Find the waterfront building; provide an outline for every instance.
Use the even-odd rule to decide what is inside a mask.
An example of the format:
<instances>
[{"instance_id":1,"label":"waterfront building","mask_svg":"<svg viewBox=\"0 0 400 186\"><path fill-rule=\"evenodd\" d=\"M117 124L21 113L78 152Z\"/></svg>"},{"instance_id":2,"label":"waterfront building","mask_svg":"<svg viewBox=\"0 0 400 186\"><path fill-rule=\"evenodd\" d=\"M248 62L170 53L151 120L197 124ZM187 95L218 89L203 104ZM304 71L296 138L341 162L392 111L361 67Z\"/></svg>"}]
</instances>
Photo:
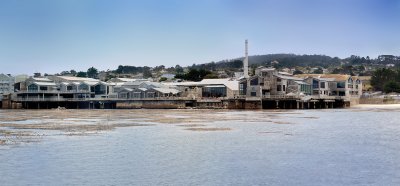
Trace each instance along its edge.
<instances>
[{"instance_id":1,"label":"waterfront building","mask_svg":"<svg viewBox=\"0 0 400 186\"><path fill-rule=\"evenodd\" d=\"M1 100L3 95L12 93L13 91L14 93L14 85L15 79L11 75L1 74L0 75L0 100Z\"/></svg>"},{"instance_id":2,"label":"waterfront building","mask_svg":"<svg viewBox=\"0 0 400 186\"><path fill-rule=\"evenodd\" d=\"M354 76L339 74L299 74L295 77L305 78L306 82L311 83L313 87L313 95L332 96L339 96L348 98L353 97L358 97L362 95L362 81L358 77Z\"/></svg>"},{"instance_id":3,"label":"waterfront building","mask_svg":"<svg viewBox=\"0 0 400 186\"><path fill-rule=\"evenodd\" d=\"M19 82L19 88L15 94L18 99L27 100L31 100L35 99L40 100L68 100L75 99L98 98L107 98L110 93L112 93L112 86L105 82L100 81L96 79L79 77L63 76L50 76L48 77L30 77L24 82Z\"/></svg>"},{"instance_id":4,"label":"waterfront building","mask_svg":"<svg viewBox=\"0 0 400 186\"><path fill-rule=\"evenodd\" d=\"M255 71L255 75L250 77L246 79L241 80L239 84L239 89L240 95L248 97L260 97L281 96L292 95L290 96L311 95L311 85L303 80L305 79L296 77L286 72L279 72L274 68L258 67Z\"/></svg>"},{"instance_id":5,"label":"waterfront building","mask_svg":"<svg viewBox=\"0 0 400 186\"><path fill-rule=\"evenodd\" d=\"M174 86L182 92L181 96L195 99L210 98L236 98L239 94L239 81L227 78L225 79L204 79L199 82L186 82L164 83L170 86Z\"/></svg>"}]
</instances>

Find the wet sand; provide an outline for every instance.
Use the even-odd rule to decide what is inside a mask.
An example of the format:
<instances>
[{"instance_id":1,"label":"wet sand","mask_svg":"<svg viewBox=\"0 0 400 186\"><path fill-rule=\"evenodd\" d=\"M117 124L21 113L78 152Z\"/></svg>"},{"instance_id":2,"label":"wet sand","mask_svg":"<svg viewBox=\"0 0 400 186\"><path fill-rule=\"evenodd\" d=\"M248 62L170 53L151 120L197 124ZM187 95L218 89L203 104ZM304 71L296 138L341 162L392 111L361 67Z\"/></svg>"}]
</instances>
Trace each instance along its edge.
<instances>
[{"instance_id":1,"label":"wet sand","mask_svg":"<svg viewBox=\"0 0 400 186\"><path fill-rule=\"evenodd\" d=\"M0 113L0 145L9 145L39 141L45 136L54 135L55 131L57 135L74 136L96 135L123 127L148 127L156 125L172 125L177 127L177 130L183 130L197 132L229 131L234 130L234 128L215 126L215 122L225 121L226 122L244 122L248 123L259 122L273 124L293 124L292 122L282 121L282 115L293 115L293 117L299 117L297 113L293 111L271 110L267 112L263 111L207 110L152 110L141 109L137 110L2 110ZM251 111L252 117L247 116Z\"/></svg>"}]
</instances>

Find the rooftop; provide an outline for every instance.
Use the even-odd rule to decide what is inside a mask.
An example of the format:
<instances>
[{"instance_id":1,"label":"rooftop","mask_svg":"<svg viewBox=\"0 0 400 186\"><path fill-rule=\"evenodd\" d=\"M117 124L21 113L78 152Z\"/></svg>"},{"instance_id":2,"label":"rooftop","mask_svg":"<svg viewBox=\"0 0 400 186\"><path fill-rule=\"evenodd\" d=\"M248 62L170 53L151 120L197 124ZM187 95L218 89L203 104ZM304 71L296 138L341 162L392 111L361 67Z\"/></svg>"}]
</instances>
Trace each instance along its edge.
<instances>
[{"instance_id":1,"label":"rooftop","mask_svg":"<svg viewBox=\"0 0 400 186\"><path fill-rule=\"evenodd\" d=\"M86 81L97 82L101 80L90 78L81 77L69 76L57 76L58 78L69 81Z\"/></svg>"},{"instance_id":2,"label":"rooftop","mask_svg":"<svg viewBox=\"0 0 400 186\"><path fill-rule=\"evenodd\" d=\"M332 78L336 80L334 81L344 81L348 80L351 76L350 75L338 74L299 74L295 75L296 77L305 78L309 77L318 78Z\"/></svg>"}]
</instances>

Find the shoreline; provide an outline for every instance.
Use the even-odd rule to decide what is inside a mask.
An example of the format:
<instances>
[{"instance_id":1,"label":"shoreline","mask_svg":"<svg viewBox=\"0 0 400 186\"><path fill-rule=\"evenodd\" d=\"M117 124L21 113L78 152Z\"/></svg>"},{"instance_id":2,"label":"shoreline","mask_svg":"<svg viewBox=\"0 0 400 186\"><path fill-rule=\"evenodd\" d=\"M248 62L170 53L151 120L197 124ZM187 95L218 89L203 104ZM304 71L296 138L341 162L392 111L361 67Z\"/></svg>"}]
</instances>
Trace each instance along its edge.
<instances>
[{"instance_id":1,"label":"shoreline","mask_svg":"<svg viewBox=\"0 0 400 186\"><path fill-rule=\"evenodd\" d=\"M357 105L352 106L349 108L400 108L400 104L359 104Z\"/></svg>"}]
</instances>

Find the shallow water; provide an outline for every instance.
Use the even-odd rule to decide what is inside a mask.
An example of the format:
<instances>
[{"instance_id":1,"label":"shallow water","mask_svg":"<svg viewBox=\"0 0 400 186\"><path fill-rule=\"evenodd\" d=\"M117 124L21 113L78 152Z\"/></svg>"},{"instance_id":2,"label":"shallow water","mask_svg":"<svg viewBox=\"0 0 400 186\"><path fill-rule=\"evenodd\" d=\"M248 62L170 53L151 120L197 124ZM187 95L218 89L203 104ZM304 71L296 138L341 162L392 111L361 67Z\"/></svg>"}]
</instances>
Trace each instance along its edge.
<instances>
[{"instance_id":1,"label":"shallow water","mask_svg":"<svg viewBox=\"0 0 400 186\"><path fill-rule=\"evenodd\" d=\"M319 110L259 111L217 110L77 110L55 111L19 110L18 111L0 110L0 138L4 143L0 147L0 185L7 185L400 185L400 108L370 108ZM32 135L18 136L21 131ZM186 130L195 128L199 130Z\"/></svg>"}]
</instances>

